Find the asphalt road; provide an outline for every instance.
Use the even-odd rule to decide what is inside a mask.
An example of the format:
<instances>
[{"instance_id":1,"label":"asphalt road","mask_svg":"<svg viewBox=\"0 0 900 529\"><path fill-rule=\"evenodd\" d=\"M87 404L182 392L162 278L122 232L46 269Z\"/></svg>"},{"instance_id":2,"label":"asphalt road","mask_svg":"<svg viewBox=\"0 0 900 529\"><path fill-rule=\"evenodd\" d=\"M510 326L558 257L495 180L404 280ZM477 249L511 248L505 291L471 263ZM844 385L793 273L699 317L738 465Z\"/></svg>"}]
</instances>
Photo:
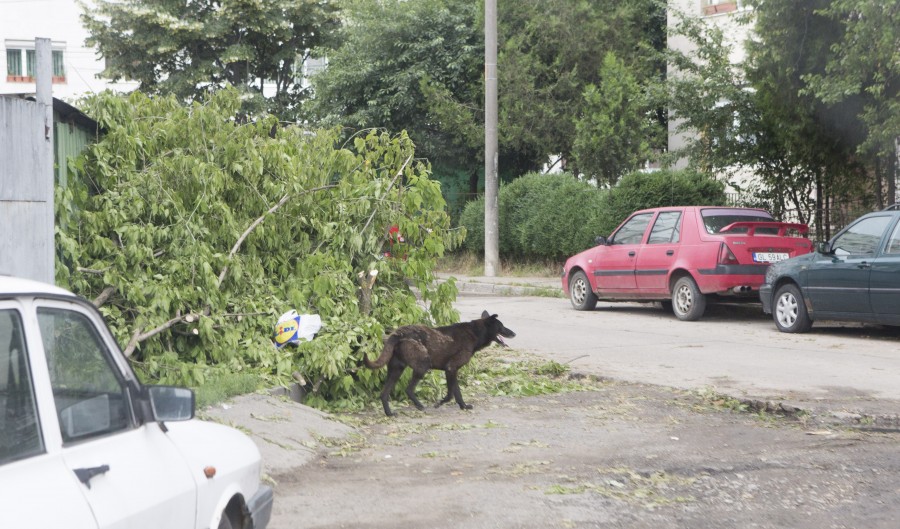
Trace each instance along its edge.
<instances>
[{"instance_id":1,"label":"asphalt road","mask_svg":"<svg viewBox=\"0 0 900 529\"><path fill-rule=\"evenodd\" d=\"M817 323L809 334L791 335L778 332L758 304L709 306L703 320L684 323L654 304L600 303L593 312L574 311L568 300L562 298L468 294L463 293L455 303L462 320L478 318L483 309L497 314L518 336L508 342L510 346L570 365L573 371L584 371L626 381L663 385L683 389L709 388L734 397L785 400L803 407L825 406L834 410L897 414L900 402L900 329L841 323Z\"/></svg>"},{"instance_id":2,"label":"asphalt road","mask_svg":"<svg viewBox=\"0 0 900 529\"><path fill-rule=\"evenodd\" d=\"M278 464L289 459L267 454L267 471L277 487L271 529L375 529L452 527L458 529L630 528L719 529L725 528L794 529L852 528L889 529L900 527L896 498L900 488L898 377L900 370L899 332L858 326L817 326L812 333L799 336L780 335L758 306L717 307L701 322L683 323L657 307L627 304L607 305L589 313L575 312L563 298L462 294L456 304L464 320L476 318L487 308L517 333L510 346L572 365L573 371L607 376L586 391L524 397L498 397L479 392L477 383L463 388L472 411L450 405L418 411L402 396L392 402L398 415L385 419L377 403L347 417L353 433L317 429L328 422L306 423L299 404L278 401L248 414L244 424L261 446L304 453L312 461L300 468ZM710 388L737 396L822 405L829 413L781 415L734 411L724 399L682 389ZM834 416L836 409L876 414L871 422ZM306 438L297 435L296 428L316 429ZM478 354L503 354L493 347Z\"/></svg>"}]
</instances>

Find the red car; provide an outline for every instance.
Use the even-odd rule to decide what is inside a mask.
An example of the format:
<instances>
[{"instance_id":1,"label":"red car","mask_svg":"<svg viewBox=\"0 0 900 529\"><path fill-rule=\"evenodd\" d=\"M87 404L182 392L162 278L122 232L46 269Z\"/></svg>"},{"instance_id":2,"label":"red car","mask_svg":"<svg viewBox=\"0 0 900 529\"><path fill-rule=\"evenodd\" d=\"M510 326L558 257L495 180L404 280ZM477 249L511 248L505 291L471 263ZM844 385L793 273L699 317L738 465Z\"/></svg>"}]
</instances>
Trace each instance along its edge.
<instances>
[{"instance_id":1,"label":"red car","mask_svg":"<svg viewBox=\"0 0 900 529\"><path fill-rule=\"evenodd\" d=\"M593 310L598 301L661 301L664 307L669 306L680 320L693 321L702 318L708 299L758 300L768 264L813 251L807 225L778 222L765 210L744 208L687 206L648 209L635 212L607 238L597 237L597 246L568 258L563 269L562 284L576 310Z\"/></svg>"}]
</instances>

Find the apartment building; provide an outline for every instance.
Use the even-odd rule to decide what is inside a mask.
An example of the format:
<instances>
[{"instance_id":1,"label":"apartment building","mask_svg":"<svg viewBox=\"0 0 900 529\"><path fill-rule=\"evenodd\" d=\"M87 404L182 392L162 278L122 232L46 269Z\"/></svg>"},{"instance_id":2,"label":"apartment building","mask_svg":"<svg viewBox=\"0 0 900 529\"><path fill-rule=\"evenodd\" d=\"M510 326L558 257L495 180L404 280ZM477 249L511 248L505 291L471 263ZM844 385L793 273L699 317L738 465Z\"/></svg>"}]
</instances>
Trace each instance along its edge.
<instances>
[{"instance_id":1,"label":"apartment building","mask_svg":"<svg viewBox=\"0 0 900 529\"><path fill-rule=\"evenodd\" d=\"M112 83L97 76L104 70L103 60L97 56L96 50L85 45L88 33L80 21L81 8L76 0L0 0L0 72L5 72L0 78L0 94L30 94L35 92L34 74L35 66L35 38L50 38L52 45L52 77L54 97L71 101L87 93L103 91L107 88L122 91L132 90L137 84L128 82Z\"/></svg>"}]
</instances>

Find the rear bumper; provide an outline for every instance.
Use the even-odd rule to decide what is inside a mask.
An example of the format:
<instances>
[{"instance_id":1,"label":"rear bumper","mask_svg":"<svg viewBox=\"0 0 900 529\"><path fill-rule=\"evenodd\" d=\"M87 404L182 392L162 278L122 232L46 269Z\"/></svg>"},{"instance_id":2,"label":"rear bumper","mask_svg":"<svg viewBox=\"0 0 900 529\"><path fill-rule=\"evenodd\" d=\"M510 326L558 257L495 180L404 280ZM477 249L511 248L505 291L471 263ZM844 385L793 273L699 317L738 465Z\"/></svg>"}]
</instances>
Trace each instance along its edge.
<instances>
[{"instance_id":1,"label":"rear bumper","mask_svg":"<svg viewBox=\"0 0 900 529\"><path fill-rule=\"evenodd\" d=\"M247 502L247 506L252 522L252 529L265 529L270 521L273 508L274 495L272 488L266 485L260 485L255 495Z\"/></svg>"},{"instance_id":2,"label":"rear bumper","mask_svg":"<svg viewBox=\"0 0 900 529\"><path fill-rule=\"evenodd\" d=\"M728 266L720 265L713 269L699 269L696 278L699 289L705 294L755 296L759 289L765 282L766 267L748 266Z\"/></svg>"},{"instance_id":3,"label":"rear bumper","mask_svg":"<svg viewBox=\"0 0 900 529\"><path fill-rule=\"evenodd\" d=\"M768 284L763 284L759 290L759 295L763 310L765 314L772 314L772 285Z\"/></svg>"}]
</instances>

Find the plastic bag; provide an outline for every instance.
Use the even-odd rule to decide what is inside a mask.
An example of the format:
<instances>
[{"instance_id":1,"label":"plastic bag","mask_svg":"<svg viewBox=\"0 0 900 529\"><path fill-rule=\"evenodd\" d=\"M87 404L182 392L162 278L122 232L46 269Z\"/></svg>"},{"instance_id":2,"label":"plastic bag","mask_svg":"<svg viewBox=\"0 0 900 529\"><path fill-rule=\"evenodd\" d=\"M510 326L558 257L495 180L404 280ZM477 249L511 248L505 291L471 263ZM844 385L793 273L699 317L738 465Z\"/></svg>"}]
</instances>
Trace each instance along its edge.
<instances>
[{"instance_id":1,"label":"plastic bag","mask_svg":"<svg viewBox=\"0 0 900 529\"><path fill-rule=\"evenodd\" d=\"M294 310L290 310L282 315L275 326L274 341L277 347L281 348L290 343L297 344L301 340L311 341L322 326L321 317L316 314L299 314Z\"/></svg>"}]
</instances>

